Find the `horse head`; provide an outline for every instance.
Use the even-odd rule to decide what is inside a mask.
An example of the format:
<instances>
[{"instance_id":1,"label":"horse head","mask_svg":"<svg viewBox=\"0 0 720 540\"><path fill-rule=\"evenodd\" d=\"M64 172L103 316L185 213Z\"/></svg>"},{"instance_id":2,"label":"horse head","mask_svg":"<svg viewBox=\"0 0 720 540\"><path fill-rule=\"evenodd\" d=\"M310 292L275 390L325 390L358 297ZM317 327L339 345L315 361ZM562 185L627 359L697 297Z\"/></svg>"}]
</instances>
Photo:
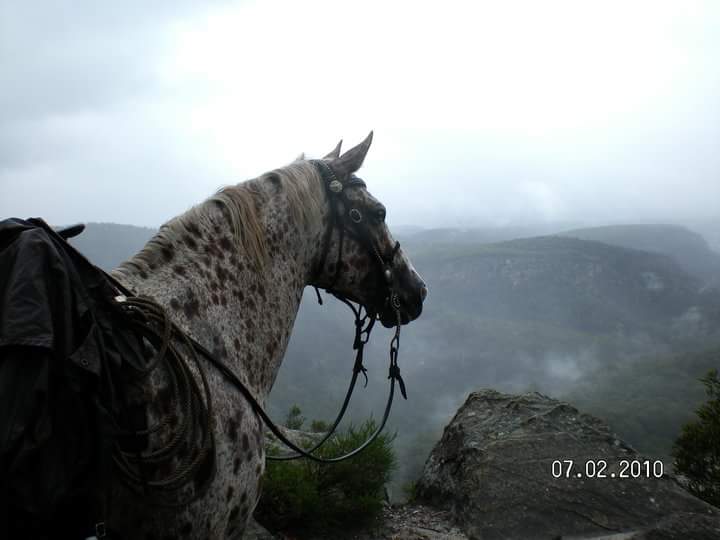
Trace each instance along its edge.
<instances>
[{"instance_id":1,"label":"horse head","mask_svg":"<svg viewBox=\"0 0 720 540\"><path fill-rule=\"evenodd\" d=\"M372 141L372 131L362 143L340 155L341 142L324 159L315 161L322 174L329 209L318 268L311 285L324 288L336 295L363 305L369 313L377 316L384 326L391 327L399 323L406 324L420 316L427 293L427 286L391 234L386 223L386 207L370 194L364 181L355 175L362 165Z\"/></svg>"}]
</instances>

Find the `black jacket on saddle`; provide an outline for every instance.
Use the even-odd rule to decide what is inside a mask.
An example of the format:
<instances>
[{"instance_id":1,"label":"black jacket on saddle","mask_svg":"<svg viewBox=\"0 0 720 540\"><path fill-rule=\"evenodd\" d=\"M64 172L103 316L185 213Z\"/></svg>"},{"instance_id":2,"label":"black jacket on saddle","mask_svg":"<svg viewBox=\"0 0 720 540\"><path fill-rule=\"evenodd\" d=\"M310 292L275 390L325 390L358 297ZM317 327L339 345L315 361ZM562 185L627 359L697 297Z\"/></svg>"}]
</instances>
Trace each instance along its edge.
<instances>
[{"instance_id":1,"label":"black jacket on saddle","mask_svg":"<svg viewBox=\"0 0 720 540\"><path fill-rule=\"evenodd\" d=\"M122 391L122 366L126 359L143 357L141 341L125 326L112 300L116 293L105 274L89 262L40 219L8 219L0 222L0 539L84 538L94 534L95 526L104 519L113 448L119 436L118 422L140 428L144 423L144 411L127 407Z\"/></svg>"}]
</instances>

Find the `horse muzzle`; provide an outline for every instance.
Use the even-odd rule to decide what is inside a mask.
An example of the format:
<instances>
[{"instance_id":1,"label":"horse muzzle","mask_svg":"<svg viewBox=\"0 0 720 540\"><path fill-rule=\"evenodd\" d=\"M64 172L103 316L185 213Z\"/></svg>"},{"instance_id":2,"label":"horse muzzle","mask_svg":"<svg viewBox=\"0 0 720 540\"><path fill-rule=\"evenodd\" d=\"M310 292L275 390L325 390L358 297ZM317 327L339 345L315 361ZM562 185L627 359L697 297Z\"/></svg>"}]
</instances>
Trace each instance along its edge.
<instances>
[{"instance_id":1,"label":"horse muzzle","mask_svg":"<svg viewBox=\"0 0 720 540\"><path fill-rule=\"evenodd\" d=\"M406 274L405 279L401 279L398 285L397 293L399 304L400 323L404 325L416 319L421 315L424 302L428 294L428 289L426 284L414 269ZM397 310L387 300L385 304L379 312L379 318L384 327L390 328L396 326L398 322Z\"/></svg>"}]
</instances>

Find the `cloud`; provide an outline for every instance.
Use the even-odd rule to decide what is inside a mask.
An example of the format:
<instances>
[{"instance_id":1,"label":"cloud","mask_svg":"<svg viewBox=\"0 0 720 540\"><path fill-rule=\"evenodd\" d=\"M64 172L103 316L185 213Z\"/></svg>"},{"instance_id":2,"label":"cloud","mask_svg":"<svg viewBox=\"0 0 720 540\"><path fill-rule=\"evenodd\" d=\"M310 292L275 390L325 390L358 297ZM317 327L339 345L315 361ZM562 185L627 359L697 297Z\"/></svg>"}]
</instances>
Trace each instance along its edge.
<instances>
[{"instance_id":1,"label":"cloud","mask_svg":"<svg viewBox=\"0 0 720 540\"><path fill-rule=\"evenodd\" d=\"M594 6L570 1L544 2L332 2L328 0L241 2L133 2L108 5L80 1L64 6L38 2L8 3L0 11L0 215L42 215L54 222L97 220L157 225L211 194L220 185L246 179L291 161L300 151L321 156L342 136L350 144L375 128L376 140L362 172L373 192L388 206L390 222L431 226L564 220L599 222L673 220L715 216L720 195L720 104L720 67L714 58L720 39L714 31L720 19L717 3L608 2Z\"/></svg>"}]
</instances>

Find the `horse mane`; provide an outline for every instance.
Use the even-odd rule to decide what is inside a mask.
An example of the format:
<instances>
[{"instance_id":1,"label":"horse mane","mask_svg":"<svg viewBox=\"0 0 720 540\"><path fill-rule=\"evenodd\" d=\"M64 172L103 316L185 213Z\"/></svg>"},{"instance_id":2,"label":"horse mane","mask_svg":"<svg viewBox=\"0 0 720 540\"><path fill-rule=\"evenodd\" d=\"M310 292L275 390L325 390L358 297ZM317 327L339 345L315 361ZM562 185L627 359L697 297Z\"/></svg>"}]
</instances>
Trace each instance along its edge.
<instances>
[{"instance_id":1,"label":"horse mane","mask_svg":"<svg viewBox=\"0 0 720 540\"><path fill-rule=\"evenodd\" d=\"M200 227L211 229L213 212L211 206L221 207L230 223L236 248L247 255L249 263L262 270L268 263L268 255L263 224L260 219L260 209L265 202L281 193L287 198L291 219L300 227L306 228L313 219L322 215L324 196L321 177L316 167L302 157L285 167L276 169L253 179L222 188L208 199L162 225L159 231L134 257L120 265L117 270L122 273L129 265L139 270L143 264L151 268L163 249L180 242L183 237Z\"/></svg>"}]
</instances>

